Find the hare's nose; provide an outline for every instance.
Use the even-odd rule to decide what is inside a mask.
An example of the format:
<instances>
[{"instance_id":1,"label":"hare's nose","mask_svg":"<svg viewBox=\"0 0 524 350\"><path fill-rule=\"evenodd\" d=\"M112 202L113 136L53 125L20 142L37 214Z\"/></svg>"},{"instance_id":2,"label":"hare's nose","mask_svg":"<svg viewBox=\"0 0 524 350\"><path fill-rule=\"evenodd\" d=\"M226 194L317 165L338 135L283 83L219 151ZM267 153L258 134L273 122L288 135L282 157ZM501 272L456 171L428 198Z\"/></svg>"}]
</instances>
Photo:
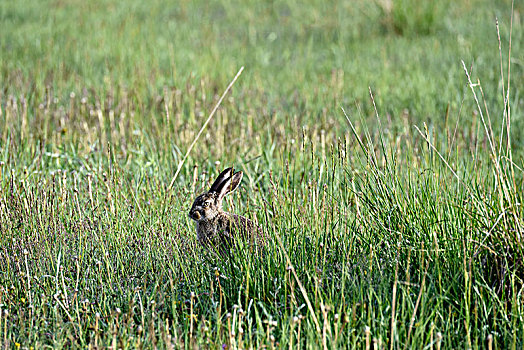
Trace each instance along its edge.
<instances>
[{"instance_id":1,"label":"hare's nose","mask_svg":"<svg viewBox=\"0 0 524 350\"><path fill-rule=\"evenodd\" d=\"M190 211L189 213L189 217L195 220L199 220L201 216L201 215L198 211L194 210L196 211Z\"/></svg>"}]
</instances>

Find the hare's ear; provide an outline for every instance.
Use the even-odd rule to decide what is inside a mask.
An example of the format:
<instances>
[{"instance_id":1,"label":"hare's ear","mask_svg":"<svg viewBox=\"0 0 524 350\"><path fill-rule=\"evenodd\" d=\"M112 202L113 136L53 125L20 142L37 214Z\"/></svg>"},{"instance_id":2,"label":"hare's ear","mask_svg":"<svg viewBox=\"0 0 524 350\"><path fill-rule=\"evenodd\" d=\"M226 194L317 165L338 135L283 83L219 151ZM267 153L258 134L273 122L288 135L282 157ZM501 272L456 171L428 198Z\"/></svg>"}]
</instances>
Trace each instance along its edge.
<instances>
[{"instance_id":1,"label":"hare's ear","mask_svg":"<svg viewBox=\"0 0 524 350\"><path fill-rule=\"evenodd\" d=\"M231 176L233 172L234 171L232 167L230 167L221 172L212 185L209 191L209 192L213 192L220 193L220 190L225 181L227 181Z\"/></svg>"},{"instance_id":2,"label":"hare's ear","mask_svg":"<svg viewBox=\"0 0 524 350\"><path fill-rule=\"evenodd\" d=\"M218 192L218 201L221 201L225 195L235 190L239 185L242 179L243 175L242 171L238 171L240 172L235 173L221 184L221 187Z\"/></svg>"}]
</instances>

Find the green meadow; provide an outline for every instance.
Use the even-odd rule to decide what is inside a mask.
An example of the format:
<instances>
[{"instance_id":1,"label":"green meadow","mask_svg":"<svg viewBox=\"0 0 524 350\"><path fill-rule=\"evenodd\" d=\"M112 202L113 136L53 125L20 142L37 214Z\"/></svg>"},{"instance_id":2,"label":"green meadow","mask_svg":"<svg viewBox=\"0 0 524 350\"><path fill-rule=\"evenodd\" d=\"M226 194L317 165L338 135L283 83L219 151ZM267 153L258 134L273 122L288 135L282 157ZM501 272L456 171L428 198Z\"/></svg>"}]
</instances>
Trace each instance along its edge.
<instances>
[{"instance_id":1,"label":"green meadow","mask_svg":"<svg viewBox=\"0 0 524 350\"><path fill-rule=\"evenodd\" d=\"M419 1L415 0L202 1L22 0L0 2L0 349L136 349L339 348L378 349L521 349L524 345L524 91L523 2L506 0ZM195 196L207 190L218 174L230 165L245 173L240 188L225 199L225 209L253 219L268 237L263 255L239 239L227 257L202 248L188 213Z\"/></svg>"}]
</instances>

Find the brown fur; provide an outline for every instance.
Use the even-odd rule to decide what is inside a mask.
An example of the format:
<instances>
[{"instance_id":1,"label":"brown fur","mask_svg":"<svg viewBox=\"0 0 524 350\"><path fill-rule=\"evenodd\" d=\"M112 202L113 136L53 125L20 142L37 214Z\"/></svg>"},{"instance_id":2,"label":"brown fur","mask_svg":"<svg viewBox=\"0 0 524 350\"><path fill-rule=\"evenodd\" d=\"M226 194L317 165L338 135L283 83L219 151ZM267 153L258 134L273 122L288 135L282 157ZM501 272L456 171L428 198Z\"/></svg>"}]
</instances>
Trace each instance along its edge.
<instances>
[{"instance_id":1,"label":"brown fur","mask_svg":"<svg viewBox=\"0 0 524 350\"><path fill-rule=\"evenodd\" d=\"M188 215L196 222L196 231L198 240L205 248L213 250L217 250L223 255L234 246L233 240L239 238L250 242L250 246L254 243L262 246L264 242L262 230L252 221L242 216L225 212L222 208L222 201L225 195L235 190L238 186L242 178L242 172L234 173L233 168L228 168L219 175L209 191L201 195L196 198Z\"/></svg>"}]
</instances>

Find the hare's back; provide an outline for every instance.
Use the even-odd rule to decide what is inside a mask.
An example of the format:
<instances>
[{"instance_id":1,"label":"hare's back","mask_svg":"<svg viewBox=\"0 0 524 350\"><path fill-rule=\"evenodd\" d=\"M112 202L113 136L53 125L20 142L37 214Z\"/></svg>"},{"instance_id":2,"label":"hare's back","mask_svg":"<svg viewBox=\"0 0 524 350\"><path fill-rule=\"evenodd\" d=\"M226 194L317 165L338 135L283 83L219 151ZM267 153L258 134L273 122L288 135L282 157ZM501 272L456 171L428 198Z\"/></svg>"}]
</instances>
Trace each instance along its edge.
<instances>
[{"instance_id":1,"label":"hare's back","mask_svg":"<svg viewBox=\"0 0 524 350\"><path fill-rule=\"evenodd\" d=\"M253 240L258 244L264 244L263 233L260 227L256 225L253 221L241 215L231 214L229 222L229 231L231 236L240 237L243 239L253 241Z\"/></svg>"}]
</instances>

